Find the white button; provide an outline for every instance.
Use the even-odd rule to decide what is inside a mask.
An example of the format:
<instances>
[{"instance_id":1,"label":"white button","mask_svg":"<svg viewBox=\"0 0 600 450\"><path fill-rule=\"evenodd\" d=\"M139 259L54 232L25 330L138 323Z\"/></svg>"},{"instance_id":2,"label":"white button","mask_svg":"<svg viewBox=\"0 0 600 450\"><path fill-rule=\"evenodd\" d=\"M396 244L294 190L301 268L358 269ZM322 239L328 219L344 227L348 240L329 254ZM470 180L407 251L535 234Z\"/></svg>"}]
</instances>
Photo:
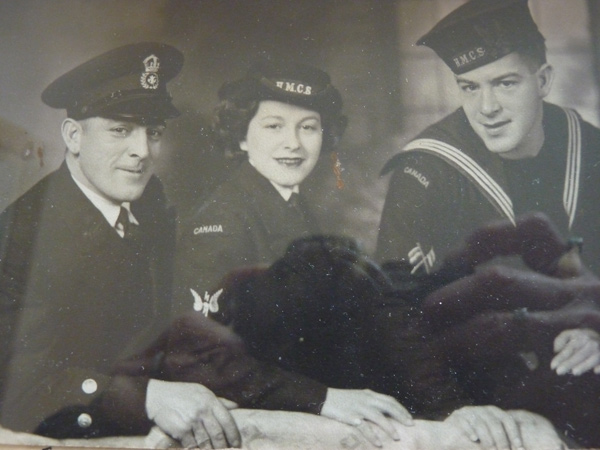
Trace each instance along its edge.
<instances>
[{"instance_id":1,"label":"white button","mask_svg":"<svg viewBox=\"0 0 600 450\"><path fill-rule=\"evenodd\" d=\"M83 381L82 386L81 386L84 393L88 394L92 394L96 392L98 387L97 382L93 379L87 379Z\"/></svg>"},{"instance_id":2,"label":"white button","mask_svg":"<svg viewBox=\"0 0 600 450\"><path fill-rule=\"evenodd\" d=\"M90 415L86 413L81 413L83 414L80 414L77 420L78 425L83 428L85 428L89 427L92 423L92 419Z\"/></svg>"}]
</instances>

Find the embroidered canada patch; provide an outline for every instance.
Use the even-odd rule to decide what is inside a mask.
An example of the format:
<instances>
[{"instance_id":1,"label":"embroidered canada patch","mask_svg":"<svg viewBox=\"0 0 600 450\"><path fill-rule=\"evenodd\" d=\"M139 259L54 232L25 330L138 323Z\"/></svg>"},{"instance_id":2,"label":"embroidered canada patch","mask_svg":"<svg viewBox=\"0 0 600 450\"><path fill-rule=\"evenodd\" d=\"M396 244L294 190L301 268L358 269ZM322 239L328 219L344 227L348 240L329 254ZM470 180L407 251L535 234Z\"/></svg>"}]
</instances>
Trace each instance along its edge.
<instances>
[{"instance_id":1,"label":"embroidered canada patch","mask_svg":"<svg viewBox=\"0 0 600 450\"><path fill-rule=\"evenodd\" d=\"M425 188L427 188L429 184L429 180L423 175L418 171L412 167L406 166L404 169L404 173L411 175L417 179Z\"/></svg>"},{"instance_id":2,"label":"embroidered canada patch","mask_svg":"<svg viewBox=\"0 0 600 450\"><path fill-rule=\"evenodd\" d=\"M196 227L193 232L194 232L194 235L210 233L223 233L223 228L221 224L217 224L219 225L207 225Z\"/></svg>"}]
</instances>

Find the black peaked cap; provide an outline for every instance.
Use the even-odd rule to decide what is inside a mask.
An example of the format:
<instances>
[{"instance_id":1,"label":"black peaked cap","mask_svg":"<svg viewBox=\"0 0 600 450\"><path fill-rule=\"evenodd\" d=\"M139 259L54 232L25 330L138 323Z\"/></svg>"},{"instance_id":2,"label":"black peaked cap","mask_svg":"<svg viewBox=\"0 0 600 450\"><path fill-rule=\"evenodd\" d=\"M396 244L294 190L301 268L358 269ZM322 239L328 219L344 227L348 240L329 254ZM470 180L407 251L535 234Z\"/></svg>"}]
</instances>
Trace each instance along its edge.
<instances>
[{"instance_id":1,"label":"black peaked cap","mask_svg":"<svg viewBox=\"0 0 600 450\"><path fill-rule=\"evenodd\" d=\"M61 76L49 85L42 93L42 101L53 108L66 109L69 117L80 119L96 116L107 117L121 117L133 120L163 120L179 116L179 112L172 103L172 99L167 89L167 83L179 73L183 65L184 55L175 48L166 44L150 42L145 42L122 46L104 53L78 66Z\"/></svg>"}]
</instances>

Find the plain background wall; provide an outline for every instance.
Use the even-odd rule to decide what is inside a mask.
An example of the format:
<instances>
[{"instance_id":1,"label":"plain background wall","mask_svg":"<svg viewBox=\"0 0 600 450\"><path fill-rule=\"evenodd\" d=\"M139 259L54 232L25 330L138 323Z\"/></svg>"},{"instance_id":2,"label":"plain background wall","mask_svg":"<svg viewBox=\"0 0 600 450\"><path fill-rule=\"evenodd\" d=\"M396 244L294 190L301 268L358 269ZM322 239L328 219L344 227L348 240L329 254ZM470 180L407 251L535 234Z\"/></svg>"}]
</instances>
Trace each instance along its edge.
<instances>
[{"instance_id":1,"label":"plain background wall","mask_svg":"<svg viewBox=\"0 0 600 450\"><path fill-rule=\"evenodd\" d=\"M288 55L326 69L342 92L350 124L339 150L345 188L337 189L329 158L323 159L307 187L325 231L354 236L371 252L388 181L379 177L379 170L396 148L428 124L456 107L452 77L429 49L415 47L414 42L445 14L460 4L463 0L130 0L22 0L0 2L0 210L63 160L64 150L58 127L65 114L42 105L40 94L47 84L80 62L116 46L143 40L163 41L177 46L186 55L185 67L170 89L184 115L169 124L160 172L172 200L183 215L213 186L227 175L212 149L209 130L211 112L216 102L216 92L222 82L239 77L257 54ZM589 21L588 3L584 0L530 0L532 12L548 42L550 62L558 69L551 100L577 109L591 122L599 124L598 94Z\"/></svg>"}]
</instances>

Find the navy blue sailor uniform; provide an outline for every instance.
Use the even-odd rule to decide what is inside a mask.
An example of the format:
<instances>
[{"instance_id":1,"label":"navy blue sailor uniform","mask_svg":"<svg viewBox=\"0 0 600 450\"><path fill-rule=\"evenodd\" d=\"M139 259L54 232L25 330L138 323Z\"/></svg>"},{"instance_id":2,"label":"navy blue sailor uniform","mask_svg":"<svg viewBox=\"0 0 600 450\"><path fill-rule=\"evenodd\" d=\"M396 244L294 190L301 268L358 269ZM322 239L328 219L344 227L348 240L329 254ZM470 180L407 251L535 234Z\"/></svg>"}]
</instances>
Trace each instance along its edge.
<instances>
[{"instance_id":1,"label":"navy blue sailor uniform","mask_svg":"<svg viewBox=\"0 0 600 450\"><path fill-rule=\"evenodd\" d=\"M491 221L503 219L513 222L518 215L534 211L545 213L565 237L576 236L584 239L583 261L596 273L600 273L600 243L596 235L600 225L600 208L597 202L597 194L600 190L600 130L583 120L576 111L544 102L543 123L545 138L543 146L536 158L515 161L506 160L488 150L470 126L462 108L426 129L407 145L385 165L382 174L393 172L380 224L376 258L380 263L402 262L415 274L433 273L447 255L462 245L465 237L475 230Z\"/></svg>"},{"instance_id":2,"label":"navy blue sailor uniform","mask_svg":"<svg viewBox=\"0 0 600 450\"><path fill-rule=\"evenodd\" d=\"M266 267L284 255L287 247L296 238L314 235L319 232L317 224L307 206L302 194L293 194L296 200L286 201L271 183L252 167L248 161L244 161L227 182L222 185L201 205L193 216L182 225L176 256L176 312L183 314L194 312L194 306L221 290L223 278L232 271L246 267L260 266Z\"/></svg>"}]
</instances>

